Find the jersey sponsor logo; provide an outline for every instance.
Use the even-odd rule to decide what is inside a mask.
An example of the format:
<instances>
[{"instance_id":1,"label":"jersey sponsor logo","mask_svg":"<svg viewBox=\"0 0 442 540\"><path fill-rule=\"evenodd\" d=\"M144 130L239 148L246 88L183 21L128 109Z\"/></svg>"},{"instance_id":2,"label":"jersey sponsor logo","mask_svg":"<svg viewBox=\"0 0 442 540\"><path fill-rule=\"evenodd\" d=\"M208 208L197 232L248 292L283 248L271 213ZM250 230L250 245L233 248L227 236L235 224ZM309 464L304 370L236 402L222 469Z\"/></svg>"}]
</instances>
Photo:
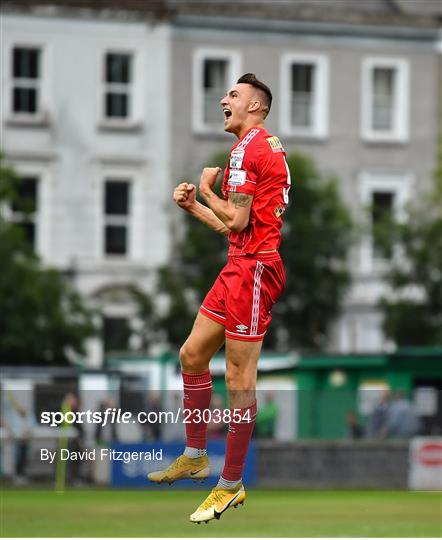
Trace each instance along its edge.
<instances>
[{"instance_id":1,"label":"jersey sponsor logo","mask_svg":"<svg viewBox=\"0 0 442 540\"><path fill-rule=\"evenodd\" d=\"M238 324L240 325L236 325L236 328L239 333L246 333L249 327L243 324Z\"/></svg>"},{"instance_id":2,"label":"jersey sponsor logo","mask_svg":"<svg viewBox=\"0 0 442 540\"><path fill-rule=\"evenodd\" d=\"M246 180L246 172L245 170L241 170L233 169L235 170L231 170L229 174L228 185L233 186L241 186L245 184Z\"/></svg>"},{"instance_id":3,"label":"jersey sponsor logo","mask_svg":"<svg viewBox=\"0 0 442 540\"><path fill-rule=\"evenodd\" d=\"M285 152L285 151L278 137L277 136L267 137L266 139L274 153L281 152Z\"/></svg>"},{"instance_id":4,"label":"jersey sponsor logo","mask_svg":"<svg viewBox=\"0 0 442 540\"><path fill-rule=\"evenodd\" d=\"M245 150L240 150L234 149L236 150L233 150L230 156L230 168L233 169L241 169L243 160L244 158Z\"/></svg>"},{"instance_id":5,"label":"jersey sponsor logo","mask_svg":"<svg viewBox=\"0 0 442 540\"><path fill-rule=\"evenodd\" d=\"M277 218L280 218L285 211L285 207L281 206L279 206L274 209L274 213Z\"/></svg>"}]
</instances>

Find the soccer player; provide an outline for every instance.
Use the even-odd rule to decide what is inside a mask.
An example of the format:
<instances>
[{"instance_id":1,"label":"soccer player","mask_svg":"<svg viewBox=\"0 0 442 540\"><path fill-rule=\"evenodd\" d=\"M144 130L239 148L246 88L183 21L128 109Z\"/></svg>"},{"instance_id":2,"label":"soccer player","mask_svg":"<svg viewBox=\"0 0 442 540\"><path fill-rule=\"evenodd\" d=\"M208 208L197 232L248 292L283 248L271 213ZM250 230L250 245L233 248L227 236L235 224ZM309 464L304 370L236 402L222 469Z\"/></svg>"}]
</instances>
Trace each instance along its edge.
<instances>
[{"instance_id":1,"label":"soccer player","mask_svg":"<svg viewBox=\"0 0 442 540\"><path fill-rule=\"evenodd\" d=\"M193 422L186 424L186 449L166 470L149 473L148 478L155 482L172 482L184 478L203 479L209 477L210 467L206 449L207 441L207 426L198 415L210 407L212 385L209 364L213 355L225 344L226 358L226 383L229 394L231 418L227 438L225 462L219 482L206 499L190 517L190 521L199 523L217 518L228 508L242 504L246 496L241 476L256 417L256 394L257 364L265 334L271 320L271 309L284 289L285 273L278 250L281 239L282 218L290 189L290 175L283 148L278 138L269 134L263 126L271 107L272 97L270 89L253 74L249 73L242 76L220 101L224 116L224 130L234 134L239 139L232 148L223 178L222 189L223 198L218 197L212 189L221 171L218 167L204 169L200 179L199 191L206 204L196 201L196 187L184 181L175 188L173 198L179 206L216 232L228 236L229 242L228 261L202 303L190 335L180 350L180 358L184 388L184 407L193 411Z\"/></svg>"}]
</instances>

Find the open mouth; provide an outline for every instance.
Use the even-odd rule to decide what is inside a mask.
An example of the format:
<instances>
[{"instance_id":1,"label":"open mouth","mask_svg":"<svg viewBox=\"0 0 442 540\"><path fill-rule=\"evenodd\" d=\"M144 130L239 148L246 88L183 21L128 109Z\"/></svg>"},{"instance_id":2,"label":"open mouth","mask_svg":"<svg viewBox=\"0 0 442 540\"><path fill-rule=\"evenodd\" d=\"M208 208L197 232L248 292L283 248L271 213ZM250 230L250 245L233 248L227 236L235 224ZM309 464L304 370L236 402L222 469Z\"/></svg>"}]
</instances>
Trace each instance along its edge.
<instances>
[{"instance_id":1,"label":"open mouth","mask_svg":"<svg viewBox=\"0 0 442 540\"><path fill-rule=\"evenodd\" d=\"M223 108L223 112L225 120L226 120L232 116L232 112L227 108Z\"/></svg>"}]
</instances>

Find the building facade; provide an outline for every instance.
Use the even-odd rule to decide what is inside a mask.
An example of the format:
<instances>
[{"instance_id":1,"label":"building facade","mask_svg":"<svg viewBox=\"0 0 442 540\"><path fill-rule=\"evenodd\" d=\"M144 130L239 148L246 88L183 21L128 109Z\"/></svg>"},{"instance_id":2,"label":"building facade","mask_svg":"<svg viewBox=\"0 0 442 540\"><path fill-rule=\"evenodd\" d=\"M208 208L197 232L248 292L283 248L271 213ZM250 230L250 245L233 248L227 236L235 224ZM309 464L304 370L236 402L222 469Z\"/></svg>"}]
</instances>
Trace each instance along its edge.
<instances>
[{"instance_id":1,"label":"building facade","mask_svg":"<svg viewBox=\"0 0 442 540\"><path fill-rule=\"evenodd\" d=\"M35 5L25 10L18 6L7 7L2 15L2 148L5 156L23 179L22 194L33 200L34 214L25 225L30 240L45 264L66 272L82 294L104 310L103 332L111 347L128 336L134 313L134 303L127 289L132 285L146 291L152 289L155 269L168 260L170 237L165 209L170 192L168 114L170 28L148 11L140 22L139 12L108 12ZM100 339L90 343L90 362L100 365L103 354ZM11 219L21 221L22 217L11 209Z\"/></svg>"},{"instance_id":2,"label":"building facade","mask_svg":"<svg viewBox=\"0 0 442 540\"><path fill-rule=\"evenodd\" d=\"M2 145L5 156L23 178L23 193L34 200L35 210L32 219L23 224L43 262L67 272L81 293L104 308L104 341L118 348L118 336L128 340L131 325L137 325L134 305L128 290L132 285L152 291L155 268L167 263L180 214L169 198L174 185L183 178L196 179L201 168L214 153L228 149L235 141L223 131L219 99L243 72L254 72L272 88L274 101L267 128L281 138L288 153L297 149L311 155L321 169L339 177L341 194L357 219L369 226L387 209L404 220L406 203L430 186L438 131L440 56L436 49L438 30L434 17L404 12L401 1L379 0L364 5L346 0L276 2L264 4L245 2L127 2L122 10L114 2L21 0L5 2L2 15ZM384 289L382 276L388 264L368 233L350 255L353 284L330 337L329 348L341 352L374 352L386 348L377 302ZM97 340L90 346L90 363L99 365L104 351ZM24 217L9 208L10 218L20 223ZM136 341L127 345L136 349Z\"/></svg>"}]
</instances>

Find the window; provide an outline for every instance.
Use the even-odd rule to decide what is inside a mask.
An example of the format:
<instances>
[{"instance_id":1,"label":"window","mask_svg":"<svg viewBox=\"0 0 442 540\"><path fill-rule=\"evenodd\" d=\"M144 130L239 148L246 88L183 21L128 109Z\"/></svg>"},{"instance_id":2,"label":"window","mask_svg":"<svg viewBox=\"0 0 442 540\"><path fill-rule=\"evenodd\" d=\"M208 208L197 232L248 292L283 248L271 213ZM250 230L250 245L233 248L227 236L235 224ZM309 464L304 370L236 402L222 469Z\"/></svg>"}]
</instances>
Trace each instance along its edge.
<instances>
[{"instance_id":1,"label":"window","mask_svg":"<svg viewBox=\"0 0 442 540\"><path fill-rule=\"evenodd\" d=\"M208 125L212 125L216 126L222 124L223 117L220 105L220 99L225 94L227 86L227 80L228 60L215 60L205 59L203 65L204 74L203 105L203 122Z\"/></svg>"},{"instance_id":2,"label":"window","mask_svg":"<svg viewBox=\"0 0 442 540\"><path fill-rule=\"evenodd\" d=\"M322 56L314 55L287 54L282 57L281 70L281 100L280 115L281 129L285 135L295 135L320 138L325 137L328 131L328 59Z\"/></svg>"},{"instance_id":3,"label":"window","mask_svg":"<svg viewBox=\"0 0 442 540\"><path fill-rule=\"evenodd\" d=\"M40 90L41 66L41 52L39 48L21 47L13 47L12 52L12 60L11 64L12 70L12 94L11 98L12 110L13 114L35 115L40 111L40 98L39 94Z\"/></svg>"},{"instance_id":4,"label":"window","mask_svg":"<svg viewBox=\"0 0 442 540\"><path fill-rule=\"evenodd\" d=\"M394 91L395 71L390 68L375 68L373 71L373 95L372 112L371 127L375 130L391 130L393 126L394 116L394 111L393 107L394 103Z\"/></svg>"},{"instance_id":5,"label":"window","mask_svg":"<svg viewBox=\"0 0 442 540\"><path fill-rule=\"evenodd\" d=\"M361 206L368 210L367 219L367 234L362 238L360 256L360 270L370 272L377 268L381 270L386 268L385 264L393 254L386 247L382 240L388 232L388 227L379 228L378 226L388 218L403 223L406 219L406 205L412 195L413 177L407 174L387 174L362 172L359 178L359 185Z\"/></svg>"},{"instance_id":6,"label":"window","mask_svg":"<svg viewBox=\"0 0 442 540\"><path fill-rule=\"evenodd\" d=\"M291 125L295 127L301 127L310 128L313 124L313 108L314 104L313 99L314 95L313 90L314 90L313 81L315 67L311 64L292 64L291 69Z\"/></svg>"},{"instance_id":7,"label":"window","mask_svg":"<svg viewBox=\"0 0 442 540\"><path fill-rule=\"evenodd\" d=\"M366 140L381 141L392 141L403 142L408 139L409 119L409 70L407 61L396 59L370 58L363 61L362 96L362 135Z\"/></svg>"},{"instance_id":8,"label":"window","mask_svg":"<svg viewBox=\"0 0 442 540\"><path fill-rule=\"evenodd\" d=\"M106 53L104 63L104 77L105 81L104 100L104 118L112 120L122 120L130 118L132 115L131 91L132 79L132 55L120 53Z\"/></svg>"},{"instance_id":9,"label":"window","mask_svg":"<svg viewBox=\"0 0 442 540\"><path fill-rule=\"evenodd\" d=\"M18 225L23 230L25 237L29 243L34 249L36 248L38 199L38 179L34 177L22 177L19 183L17 191L17 197L11 207L12 217L12 221Z\"/></svg>"},{"instance_id":10,"label":"window","mask_svg":"<svg viewBox=\"0 0 442 540\"><path fill-rule=\"evenodd\" d=\"M393 191L375 191L372 192L371 218L372 224L373 252L373 257L379 259L390 258L392 254L390 249L386 248L382 241L382 237L387 233L388 229L385 227L386 220L393 218L394 202L394 197L395 195ZM385 226L380 229L383 225Z\"/></svg>"},{"instance_id":11,"label":"window","mask_svg":"<svg viewBox=\"0 0 442 540\"><path fill-rule=\"evenodd\" d=\"M129 251L128 246L130 207L130 184L128 181L116 180L109 180L105 182L104 199L104 251L106 255L112 255L123 256L127 255Z\"/></svg>"},{"instance_id":12,"label":"window","mask_svg":"<svg viewBox=\"0 0 442 540\"><path fill-rule=\"evenodd\" d=\"M104 317L102 331L103 347L105 352L120 352L127 351L129 348L130 331L128 319L121 317Z\"/></svg>"},{"instance_id":13,"label":"window","mask_svg":"<svg viewBox=\"0 0 442 540\"><path fill-rule=\"evenodd\" d=\"M220 101L230 87L234 84L240 75L240 62L238 54L230 51L208 50L198 50L194 56L193 126L196 131L203 132L223 132L223 116L220 104Z\"/></svg>"}]
</instances>

